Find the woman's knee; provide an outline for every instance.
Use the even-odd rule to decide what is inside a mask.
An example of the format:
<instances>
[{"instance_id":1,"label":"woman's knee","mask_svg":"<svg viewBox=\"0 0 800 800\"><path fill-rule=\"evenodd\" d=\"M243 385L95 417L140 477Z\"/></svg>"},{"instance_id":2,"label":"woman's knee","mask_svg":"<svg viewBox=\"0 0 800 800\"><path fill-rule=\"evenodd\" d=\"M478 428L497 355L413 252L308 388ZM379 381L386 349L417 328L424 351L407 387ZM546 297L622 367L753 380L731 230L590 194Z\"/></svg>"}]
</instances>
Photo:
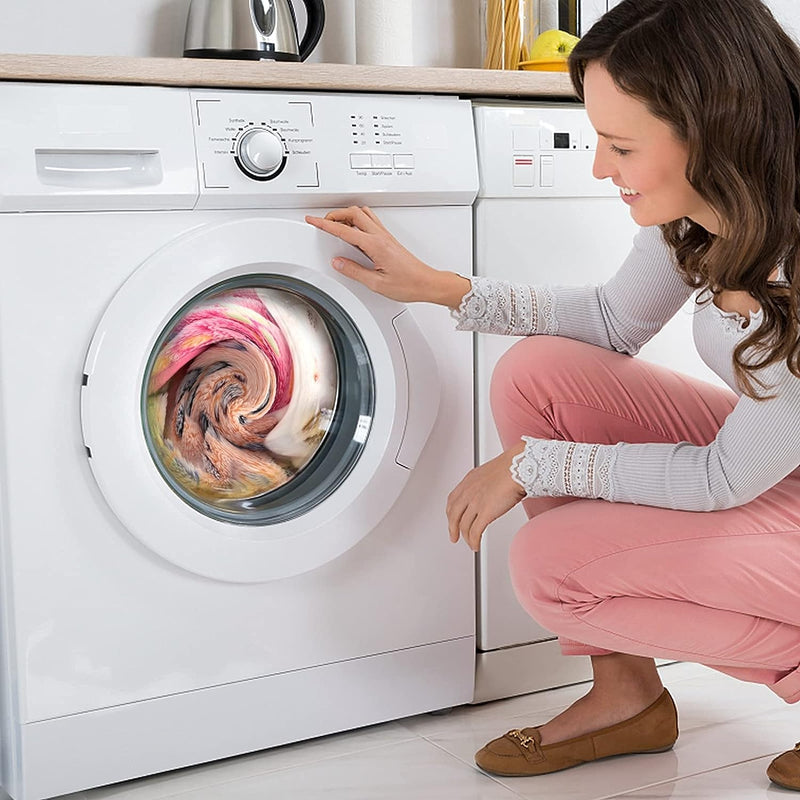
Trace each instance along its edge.
<instances>
[{"instance_id":1,"label":"woman's knee","mask_svg":"<svg viewBox=\"0 0 800 800\"><path fill-rule=\"evenodd\" d=\"M509 553L509 568L512 585L518 600L527 613L543 626L557 632L557 621L564 613L559 595L559 588L575 564L575 539L559 524L553 524L546 513L530 520L516 535L512 541Z\"/></svg>"},{"instance_id":2,"label":"woman's knee","mask_svg":"<svg viewBox=\"0 0 800 800\"><path fill-rule=\"evenodd\" d=\"M491 379L492 395L497 394L518 391L520 386L553 373L564 363L565 352L574 349L575 342L560 337L546 336L531 336L518 341L503 354L495 366Z\"/></svg>"},{"instance_id":3,"label":"woman's knee","mask_svg":"<svg viewBox=\"0 0 800 800\"><path fill-rule=\"evenodd\" d=\"M575 579L582 568L607 550L608 546L598 534L597 520L598 514L608 510L604 501L580 499L573 500L535 516L521 528L512 541L509 553L509 568L512 585L519 602L534 619L546 628L558 633L561 626L559 621L574 610L574 606L594 602L598 599Z\"/></svg>"},{"instance_id":4,"label":"woman's knee","mask_svg":"<svg viewBox=\"0 0 800 800\"><path fill-rule=\"evenodd\" d=\"M538 417L555 397L564 398L581 392L581 379L576 381L576 377L584 374L598 358L598 348L582 342L555 336L531 336L517 342L499 359L493 371L490 387L490 401L493 415L497 423L510 418L518 422L526 413Z\"/></svg>"},{"instance_id":5,"label":"woman's knee","mask_svg":"<svg viewBox=\"0 0 800 800\"><path fill-rule=\"evenodd\" d=\"M563 340L556 337L540 336L526 338L513 345L500 359L494 369L490 386L490 403L493 417L501 438L516 438L521 435L549 437L550 431L545 415L549 393L546 387L557 369L557 365L563 358Z\"/></svg>"}]
</instances>

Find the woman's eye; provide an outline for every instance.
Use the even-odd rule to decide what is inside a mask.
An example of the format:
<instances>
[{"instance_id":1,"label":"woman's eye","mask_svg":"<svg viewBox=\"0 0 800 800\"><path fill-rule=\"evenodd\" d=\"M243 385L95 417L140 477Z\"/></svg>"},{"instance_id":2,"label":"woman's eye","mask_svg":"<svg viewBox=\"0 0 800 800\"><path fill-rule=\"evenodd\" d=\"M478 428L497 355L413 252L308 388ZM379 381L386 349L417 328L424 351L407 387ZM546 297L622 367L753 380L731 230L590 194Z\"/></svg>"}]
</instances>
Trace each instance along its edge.
<instances>
[{"instance_id":1,"label":"woman's eye","mask_svg":"<svg viewBox=\"0 0 800 800\"><path fill-rule=\"evenodd\" d=\"M610 146L611 151L616 154L622 156L629 154L631 150L625 150L618 147L612 144Z\"/></svg>"}]
</instances>

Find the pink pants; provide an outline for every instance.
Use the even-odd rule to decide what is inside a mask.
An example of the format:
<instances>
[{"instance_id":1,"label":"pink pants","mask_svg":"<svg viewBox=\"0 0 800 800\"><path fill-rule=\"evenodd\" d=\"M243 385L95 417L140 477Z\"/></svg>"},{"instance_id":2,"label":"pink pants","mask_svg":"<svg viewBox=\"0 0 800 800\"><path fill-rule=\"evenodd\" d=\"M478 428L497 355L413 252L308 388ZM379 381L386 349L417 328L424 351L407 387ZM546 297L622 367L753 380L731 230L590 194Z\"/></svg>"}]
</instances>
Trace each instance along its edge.
<instances>
[{"instance_id":1,"label":"pink pants","mask_svg":"<svg viewBox=\"0 0 800 800\"><path fill-rule=\"evenodd\" d=\"M800 469L745 506L711 512L693 512L578 498L530 498L523 502L529 520L513 540L510 556L511 578L520 603L541 625L558 634L564 655L599 655L615 652L701 663L742 680L765 684L788 703L800 702L800 474ZM523 436L594 443L691 442L703 446L711 441L736 402L735 393L634 358L561 337L537 336L518 341L501 359L492 378L491 405L504 448Z\"/></svg>"}]
</instances>

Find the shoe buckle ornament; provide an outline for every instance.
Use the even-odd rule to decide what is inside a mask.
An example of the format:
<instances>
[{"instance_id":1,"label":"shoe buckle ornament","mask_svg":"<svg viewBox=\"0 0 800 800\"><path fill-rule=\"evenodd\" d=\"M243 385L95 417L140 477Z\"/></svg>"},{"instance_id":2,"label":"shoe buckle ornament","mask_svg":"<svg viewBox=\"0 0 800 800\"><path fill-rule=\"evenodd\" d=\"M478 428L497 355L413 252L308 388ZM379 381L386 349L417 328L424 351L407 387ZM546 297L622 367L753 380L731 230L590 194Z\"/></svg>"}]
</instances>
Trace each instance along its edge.
<instances>
[{"instance_id":1,"label":"shoe buckle ornament","mask_svg":"<svg viewBox=\"0 0 800 800\"><path fill-rule=\"evenodd\" d=\"M524 735L520 729L515 729L510 731L509 732L509 736L519 741L520 743L525 749L530 750L532 743L535 747L535 741L533 737Z\"/></svg>"}]
</instances>

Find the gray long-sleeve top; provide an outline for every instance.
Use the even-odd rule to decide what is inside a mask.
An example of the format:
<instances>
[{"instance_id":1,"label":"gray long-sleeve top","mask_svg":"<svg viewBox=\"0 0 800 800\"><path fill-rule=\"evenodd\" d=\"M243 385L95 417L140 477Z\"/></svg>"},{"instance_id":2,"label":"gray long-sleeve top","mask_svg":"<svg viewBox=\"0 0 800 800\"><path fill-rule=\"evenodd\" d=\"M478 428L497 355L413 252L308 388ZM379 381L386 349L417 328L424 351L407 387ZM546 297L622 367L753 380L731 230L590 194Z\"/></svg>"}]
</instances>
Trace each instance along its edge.
<instances>
[{"instance_id":1,"label":"gray long-sleeve top","mask_svg":"<svg viewBox=\"0 0 800 800\"><path fill-rule=\"evenodd\" d=\"M688 442L607 445L526 438L525 451L516 459L511 472L529 496L575 496L693 511L707 511L734 507L751 501L800 466L800 436L796 435L800 412L800 381L782 361L756 373L773 399L755 400L741 393L733 378L733 348L762 321L762 312L751 313L749 321L735 312L722 312L702 289L694 318L694 343L703 361L740 396L712 443L702 447ZM513 335L556 334L633 355L678 311L694 291L680 278L673 254L664 241L659 227L640 229L632 250L616 275L602 285L583 287L535 287L482 278L472 278L472 287L454 314L459 329Z\"/></svg>"}]
</instances>

